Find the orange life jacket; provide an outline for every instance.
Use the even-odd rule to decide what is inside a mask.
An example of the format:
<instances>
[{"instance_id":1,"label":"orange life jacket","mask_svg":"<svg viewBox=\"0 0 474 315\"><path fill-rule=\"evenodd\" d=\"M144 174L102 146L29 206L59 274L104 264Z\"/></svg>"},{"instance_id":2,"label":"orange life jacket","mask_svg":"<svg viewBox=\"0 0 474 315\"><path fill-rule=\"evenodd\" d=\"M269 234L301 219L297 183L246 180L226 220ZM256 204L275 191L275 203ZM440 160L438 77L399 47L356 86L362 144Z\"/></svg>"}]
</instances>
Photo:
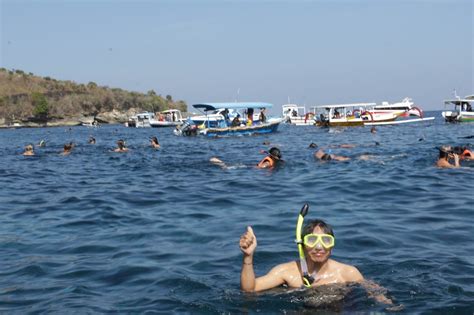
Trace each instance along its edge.
<instances>
[{"instance_id":1,"label":"orange life jacket","mask_svg":"<svg viewBox=\"0 0 474 315\"><path fill-rule=\"evenodd\" d=\"M267 156L259 162L257 166L259 168L271 168L275 166L275 162L271 157ZM265 167L265 165L268 161L269 165L270 166Z\"/></svg>"},{"instance_id":2,"label":"orange life jacket","mask_svg":"<svg viewBox=\"0 0 474 315\"><path fill-rule=\"evenodd\" d=\"M473 158L474 156L473 152L469 151L471 150L465 149L461 155L462 157L466 157Z\"/></svg>"}]
</instances>

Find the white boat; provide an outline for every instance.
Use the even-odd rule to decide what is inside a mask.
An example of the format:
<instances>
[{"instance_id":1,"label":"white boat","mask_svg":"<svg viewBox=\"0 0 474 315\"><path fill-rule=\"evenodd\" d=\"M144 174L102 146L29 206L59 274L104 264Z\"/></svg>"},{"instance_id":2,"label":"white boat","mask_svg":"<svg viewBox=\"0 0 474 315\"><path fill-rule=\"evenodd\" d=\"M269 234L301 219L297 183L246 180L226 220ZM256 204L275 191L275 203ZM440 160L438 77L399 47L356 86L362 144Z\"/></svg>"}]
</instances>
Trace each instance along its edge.
<instances>
[{"instance_id":1,"label":"white boat","mask_svg":"<svg viewBox=\"0 0 474 315\"><path fill-rule=\"evenodd\" d=\"M474 99L474 95L468 95L461 99L460 97L455 94L455 99L448 100L444 100L445 108L449 105L454 106L454 110L446 110L442 112L442 116L443 116L446 122L450 122L454 123L459 122L474 122L474 113L473 109Z\"/></svg>"},{"instance_id":2,"label":"white boat","mask_svg":"<svg viewBox=\"0 0 474 315\"><path fill-rule=\"evenodd\" d=\"M154 116L157 118L150 119L150 126L155 128L166 127L173 127L178 126L182 124L184 120L183 119L181 111L177 109L170 109L158 113Z\"/></svg>"},{"instance_id":3,"label":"white boat","mask_svg":"<svg viewBox=\"0 0 474 315\"><path fill-rule=\"evenodd\" d=\"M128 127L137 127L135 128L151 127L150 122L151 119L152 121L155 117L155 114L150 112L143 112L135 115L129 118L127 122L124 124Z\"/></svg>"},{"instance_id":4,"label":"white boat","mask_svg":"<svg viewBox=\"0 0 474 315\"><path fill-rule=\"evenodd\" d=\"M383 122L394 121L399 116L393 112L374 112L373 109L376 104L374 103L353 103L351 104L323 105L313 107L314 111L316 114L316 125L321 126L362 126L367 122Z\"/></svg>"},{"instance_id":5,"label":"white boat","mask_svg":"<svg viewBox=\"0 0 474 315\"><path fill-rule=\"evenodd\" d=\"M286 119L286 122L290 124L299 126L304 125L314 125L316 122L314 113L310 112L306 113L306 108L303 106L299 106L295 104L286 104L282 106L282 117Z\"/></svg>"},{"instance_id":6,"label":"white boat","mask_svg":"<svg viewBox=\"0 0 474 315\"><path fill-rule=\"evenodd\" d=\"M382 104L374 106L373 113L387 113L391 112L397 114L398 117L407 117L412 116L423 117L423 111L419 107L415 106L411 98L407 97L400 102L395 103L391 103L384 101Z\"/></svg>"}]
</instances>

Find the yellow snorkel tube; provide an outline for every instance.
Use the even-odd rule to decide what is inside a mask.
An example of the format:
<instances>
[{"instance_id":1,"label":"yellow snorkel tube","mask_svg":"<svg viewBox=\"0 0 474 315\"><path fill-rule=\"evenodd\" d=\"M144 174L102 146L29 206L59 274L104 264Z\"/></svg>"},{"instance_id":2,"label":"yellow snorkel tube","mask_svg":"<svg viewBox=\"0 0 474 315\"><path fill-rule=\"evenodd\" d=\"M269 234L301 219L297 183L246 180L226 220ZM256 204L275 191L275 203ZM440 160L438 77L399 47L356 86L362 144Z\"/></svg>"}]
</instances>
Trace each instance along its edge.
<instances>
[{"instance_id":1,"label":"yellow snorkel tube","mask_svg":"<svg viewBox=\"0 0 474 315\"><path fill-rule=\"evenodd\" d=\"M314 281L314 278L309 274L304 251L303 242L301 236L302 229L304 221L304 218L308 212L309 208L309 204L305 203L300 211L297 222L296 231L296 241L298 248L301 268L303 273L303 282L304 286L309 288Z\"/></svg>"}]
</instances>

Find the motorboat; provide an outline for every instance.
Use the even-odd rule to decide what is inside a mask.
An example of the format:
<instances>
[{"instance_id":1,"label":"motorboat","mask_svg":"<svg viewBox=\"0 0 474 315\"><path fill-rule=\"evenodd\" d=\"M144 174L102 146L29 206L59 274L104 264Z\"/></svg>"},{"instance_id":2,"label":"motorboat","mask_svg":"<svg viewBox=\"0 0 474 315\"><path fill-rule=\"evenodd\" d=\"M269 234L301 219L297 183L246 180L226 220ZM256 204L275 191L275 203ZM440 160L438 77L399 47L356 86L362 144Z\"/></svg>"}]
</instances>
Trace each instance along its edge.
<instances>
[{"instance_id":1,"label":"motorboat","mask_svg":"<svg viewBox=\"0 0 474 315\"><path fill-rule=\"evenodd\" d=\"M135 115L129 118L128 120L125 124L125 126L130 127L142 128L143 127L151 127L150 122L152 120L155 118L155 114L151 112L143 112Z\"/></svg>"},{"instance_id":2,"label":"motorboat","mask_svg":"<svg viewBox=\"0 0 474 315\"><path fill-rule=\"evenodd\" d=\"M276 131L279 125L284 119L282 118L267 118L265 114L266 109L271 108L273 104L258 102L248 102L236 103L203 103L191 105L196 109L201 111L205 115L197 116L190 116L182 125L177 127L174 131L175 135L185 136L202 135L210 137L245 135L271 133Z\"/></svg>"},{"instance_id":3,"label":"motorboat","mask_svg":"<svg viewBox=\"0 0 474 315\"><path fill-rule=\"evenodd\" d=\"M155 128L166 127L173 127L178 126L182 124L184 120L183 119L181 111L177 109L170 109L158 113L154 116L157 118L150 119L149 123L151 127Z\"/></svg>"},{"instance_id":4,"label":"motorboat","mask_svg":"<svg viewBox=\"0 0 474 315\"><path fill-rule=\"evenodd\" d=\"M310 112L306 113L306 109L305 106L299 106L295 104L286 104L282 106L282 117L285 118L287 123L293 125L301 126L306 125L315 125L316 121L314 113Z\"/></svg>"},{"instance_id":5,"label":"motorboat","mask_svg":"<svg viewBox=\"0 0 474 315\"><path fill-rule=\"evenodd\" d=\"M391 112L375 112L374 109L375 103L353 103L351 104L323 105L313 107L314 111L316 114L316 125L321 126L362 126L368 122L387 122L396 120L398 116L397 113Z\"/></svg>"},{"instance_id":6,"label":"motorboat","mask_svg":"<svg viewBox=\"0 0 474 315\"><path fill-rule=\"evenodd\" d=\"M474 113L473 109L474 99L474 95L470 95L463 97L465 98L461 98L455 94L455 99L444 100L445 108L449 105L454 106L454 110L446 110L442 112L442 116L443 116L446 122L454 123L461 122L474 122Z\"/></svg>"},{"instance_id":7,"label":"motorboat","mask_svg":"<svg viewBox=\"0 0 474 315\"><path fill-rule=\"evenodd\" d=\"M401 102L391 103L385 101L378 105L375 105L373 109L373 113L387 113L391 112L395 114L399 117L405 117L416 116L422 118L423 116L423 111L418 107L414 103L411 98L406 97Z\"/></svg>"}]
</instances>

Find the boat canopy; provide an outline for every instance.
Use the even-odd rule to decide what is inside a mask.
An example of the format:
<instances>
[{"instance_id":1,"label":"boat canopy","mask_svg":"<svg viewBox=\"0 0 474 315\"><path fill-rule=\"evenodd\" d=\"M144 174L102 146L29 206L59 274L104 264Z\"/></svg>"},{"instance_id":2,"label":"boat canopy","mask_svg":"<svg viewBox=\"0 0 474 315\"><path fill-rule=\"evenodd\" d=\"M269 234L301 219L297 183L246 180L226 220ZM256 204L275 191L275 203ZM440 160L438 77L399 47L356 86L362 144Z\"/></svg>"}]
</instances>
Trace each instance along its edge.
<instances>
[{"instance_id":1,"label":"boat canopy","mask_svg":"<svg viewBox=\"0 0 474 315\"><path fill-rule=\"evenodd\" d=\"M447 100L444 101L445 104L452 104L459 105L463 104L472 103L474 100L467 97L463 99Z\"/></svg>"},{"instance_id":2,"label":"boat canopy","mask_svg":"<svg viewBox=\"0 0 474 315\"><path fill-rule=\"evenodd\" d=\"M255 102L242 102L240 103L234 102L230 103L203 103L191 105L195 108L198 109L203 109L204 111L208 111L227 108L228 109L237 109L252 108L256 109L263 108L269 108L273 107L273 105L269 103Z\"/></svg>"}]
</instances>

